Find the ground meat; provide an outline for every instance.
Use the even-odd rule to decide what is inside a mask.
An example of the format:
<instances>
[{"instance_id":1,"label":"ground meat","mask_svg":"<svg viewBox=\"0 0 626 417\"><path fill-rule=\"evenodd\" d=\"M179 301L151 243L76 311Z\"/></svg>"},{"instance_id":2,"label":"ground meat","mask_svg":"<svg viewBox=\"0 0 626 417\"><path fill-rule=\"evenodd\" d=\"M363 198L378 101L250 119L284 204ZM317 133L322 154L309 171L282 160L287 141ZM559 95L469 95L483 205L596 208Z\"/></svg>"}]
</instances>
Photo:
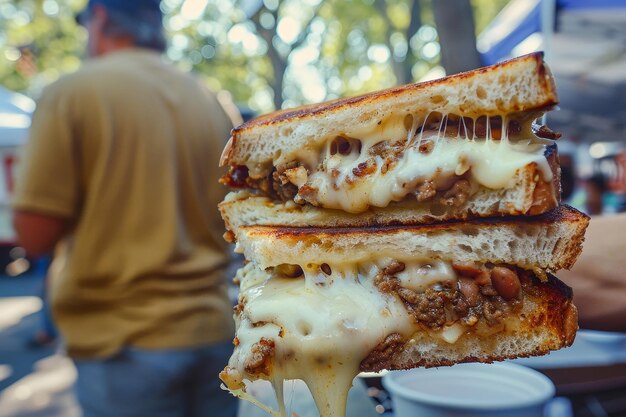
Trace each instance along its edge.
<instances>
[{"instance_id":1,"label":"ground meat","mask_svg":"<svg viewBox=\"0 0 626 417\"><path fill-rule=\"evenodd\" d=\"M506 300L499 295L497 295L497 291L490 286L486 286L487 288L491 288L492 291L485 291L485 293L489 293L490 295L483 297L481 311L483 317L484 317L488 324L492 326L500 323L501 320L512 311L520 308L522 304L522 300L518 298L519 299Z\"/></svg>"},{"instance_id":2,"label":"ground meat","mask_svg":"<svg viewBox=\"0 0 626 417\"><path fill-rule=\"evenodd\" d=\"M286 201L293 200L298 192L298 187L289 181L287 177L284 173L288 170L296 168L301 165L296 161L291 162L280 166L272 173L272 183L273 197L280 199L282 201Z\"/></svg>"},{"instance_id":3,"label":"ground meat","mask_svg":"<svg viewBox=\"0 0 626 417\"><path fill-rule=\"evenodd\" d=\"M393 261L391 264L381 270L381 272L375 277L374 282L381 292L387 293L391 293L396 291L399 287L400 282L395 276L397 273L402 272L405 268L405 264L401 262L397 261Z\"/></svg>"},{"instance_id":4,"label":"ground meat","mask_svg":"<svg viewBox=\"0 0 626 417\"><path fill-rule=\"evenodd\" d=\"M368 159L367 161L359 163L352 171L353 175L357 177L360 177L372 174L377 170L376 162L372 159Z\"/></svg>"},{"instance_id":5,"label":"ground meat","mask_svg":"<svg viewBox=\"0 0 626 417\"><path fill-rule=\"evenodd\" d=\"M445 192L440 200L441 204L446 206L459 207L466 203L469 197L471 188L470 184L468 180L463 179L454 183L454 184L449 190Z\"/></svg>"},{"instance_id":6,"label":"ground meat","mask_svg":"<svg viewBox=\"0 0 626 417\"><path fill-rule=\"evenodd\" d=\"M522 301L518 299L509 301L504 300L501 296L493 296L485 299L482 305L482 314L488 324L492 326L500 323L501 320L513 311L521 307Z\"/></svg>"},{"instance_id":7,"label":"ground meat","mask_svg":"<svg viewBox=\"0 0 626 417\"><path fill-rule=\"evenodd\" d=\"M492 302L492 301L488 299L483 302L482 307L482 314L488 324L492 326L498 324L503 317L503 310L499 309L497 304Z\"/></svg>"},{"instance_id":8,"label":"ground meat","mask_svg":"<svg viewBox=\"0 0 626 417\"><path fill-rule=\"evenodd\" d=\"M390 159L394 158L396 159L400 158L404 150L405 143L403 141L399 141L391 143L390 142L380 141L368 149L368 154L372 156L378 156L383 159Z\"/></svg>"},{"instance_id":9,"label":"ground meat","mask_svg":"<svg viewBox=\"0 0 626 417\"><path fill-rule=\"evenodd\" d=\"M403 299L409 310L415 319L419 322L431 328L440 328L445 324L447 319L445 307L445 299L439 291L428 290L424 293L419 293L403 288L399 288L397 292L399 296Z\"/></svg>"},{"instance_id":10,"label":"ground meat","mask_svg":"<svg viewBox=\"0 0 626 417\"><path fill-rule=\"evenodd\" d=\"M496 290L489 284L488 285L484 285L480 286L480 293L484 296L497 296L498 294Z\"/></svg>"},{"instance_id":11,"label":"ground meat","mask_svg":"<svg viewBox=\"0 0 626 417\"><path fill-rule=\"evenodd\" d=\"M291 161L293 162L286 163L281 165L276 168L275 173L279 176L281 183L285 184L289 182L288 178L284 176L284 172L298 167L300 164L296 161Z\"/></svg>"},{"instance_id":12,"label":"ground meat","mask_svg":"<svg viewBox=\"0 0 626 417\"><path fill-rule=\"evenodd\" d=\"M238 316L243 312L244 308L244 302L243 300L239 300L239 301L233 308L234 314Z\"/></svg>"},{"instance_id":13,"label":"ground meat","mask_svg":"<svg viewBox=\"0 0 626 417\"><path fill-rule=\"evenodd\" d=\"M293 166L295 163L285 165L280 171L273 170L269 176L257 179L249 176L248 168L245 166L231 166L229 172L220 179L220 183L233 188L249 188L261 191L262 193L271 198L283 201L293 200L298 192L298 187L287 181L281 173Z\"/></svg>"},{"instance_id":14,"label":"ground meat","mask_svg":"<svg viewBox=\"0 0 626 417\"><path fill-rule=\"evenodd\" d=\"M377 345L361 363L359 368L363 371L378 371L386 368L391 359L399 352L404 344L404 341L401 335L397 333L394 333L387 336L384 341Z\"/></svg>"},{"instance_id":15,"label":"ground meat","mask_svg":"<svg viewBox=\"0 0 626 417\"><path fill-rule=\"evenodd\" d=\"M415 193L418 202L422 202L430 199L435 196L437 191L434 182L430 180L426 180L417 187Z\"/></svg>"},{"instance_id":16,"label":"ground meat","mask_svg":"<svg viewBox=\"0 0 626 417\"><path fill-rule=\"evenodd\" d=\"M401 262L397 261L393 261L393 262L384 268L383 267L382 273L386 275L391 275L389 276L396 275L396 274L405 270L405 264Z\"/></svg>"},{"instance_id":17,"label":"ground meat","mask_svg":"<svg viewBox=\"0 0 626 417\"><path fill-rule=\"evenodd\" d=\"M400 281L394 276L398 273L404 271L405 265L401 262L395 261L381 270L375 279L374 282L381 292L390 293L395 293L400 297L415 320L432 328L437 328L445 324L446 319L444 298L440 292L432 290L423 293L419 293L400 286Z\"/></svg>"},{"instance_id":18,"label":"ground meat","mask_svg":"<svg viewBox=\"0 0 626 417\"><path fill-rule=\"evenodd\" d=\"M431 329L439 329L451 320L460 320L473 327L482 317L488 325L496 325L509 313L521 307L523 300L521 294L528 280L524 272L513 267L467 263L453 263L453 267L459 276L457 283L441 282L423 292L414 291L403 287L396 275L406 269L402 262L394 261L379 272L374 282L381 292L395 294L400 298L415 321ZM492 285L492 275L498 284Z\"/></svg>"},{"instance_id":19,"label":"ground meat","mask_svg":"<svg viewBox=\"0 0 626 417\"><path fill-rule=\"evenodd\" d=\"M401 141L391 143L382 141L374 145L368 149L368 154L374 157L380 157L383 161L380 172L384 175L397 164L398 160L401 158L404 151L405 142ZM359 168L358 173L353 171L354 176L361 176L366 174L359 174L363 170ZM368 174L372 172L367 172ZM375 165L373 165L374 169Z\"/></svg>"},{"instance_id":20,"label":"ground meat","mask_svg":"<svg viewBox=\"0 0 626 417\"><path fill-rule=\"evenodd\" d=\"M472 326L477 323L481 314L481 306L479 303L475 305L471 305L466 298L460 291L455 293L455 296L452 302L453 310L457 317L461 319L466 325Z\"/></svg>"},{"instance_id":21,"label":"ground meat","mask_svg":"<svg viewBox=\"0 0 626 417\"><path fill-rule=\"evenodd\" d=\"M268 197L282 202L291 201L301 204L322 205L318 199L318 189L306 183L306 176L309 172L303 173L303 181L296 181L292 178L298 174L291 171L301 166L298 162L293 161L273 169L267 177L259 178L253 178L249 176L248 167L241 165L231 166L229 173L220 179L221 183L234 188L249 188L257 190ZM342 178L341 183L337 180L340 174L340 170L334 169L329 172L333 189L339 190L341 186L354 184L362 178L373 174L378 171L384 175L397 164L404 151L405 142L400 141L393 143L381 142L369 148L368 152L372 157L354 167L349 175ZM413 193L418 202L435 201L445 206L459 207L466 203L470 195L470 182L459 175L450 180L451 186L439 184L439 190L434 180L428 179L418 182ZM431 141L425 141L420 145L419 152L430 152L433 145ZM324 163L317 170L324 170ZM301 187L296 186L292 181L296 182ZM382 164L378 159L382 159Z\"/></svg>"},{"instance_id":22,"label":"ground meat","mask_svg":"<svg viewBox=\"0 0 626 417\"><path fill-rule=\"evenodd\" d=\"M468 315L470 309L470 305L465 296L461 292L457 292L453 301L453 308L456 315L460 317L464 317Z\"/></svg>"},{"instance_id":23,"label":"ground meat","mask_svg":"<svg viewBox=\"0 0 626 417\"><path fill-rule=\"evenodd\" d=\"M252 375L261 375L270 376L271 371L272 359L274 355L275 346L274 341L263 338L261 340L253 345L251 349L251 357L246 361L245 368L246 372Z\"/></svg>"},{"instance_id":24,"label":"ground meat","mask_svg":"<svg viewBox=\"0 0 626 417\"><path fill-rule=\"evenodd\" d=\"M320 204L317 198L317 188L312 187L306 184L299 188L298 193L294 198L294 201L299 204L303 204L308 203L314 206L319 206Z\"/></svg>"},{"instance_id":25,"label":"ground meat","mask_svg":"<svg viewBox=\"0 0 626 417\"><path fill-rule=\"evenodd\" d=\"M375 284L381 292L387 293L391 293L396 291L399 286L399 279L392 277L382 274L378 275L375 280Z\"/></svg>"},{"instance_id":26,"label":"ground meat","mask_svg":"<svg viewBox=\"0 0 626 417\"><path fill-rule=\"evenodd\" d=\"M272 185L273 195L282 201L289 201L294 199L298 192L298 187L290 182L284 182L277 170L272 174Z\"/></svg>"}]
</instances>

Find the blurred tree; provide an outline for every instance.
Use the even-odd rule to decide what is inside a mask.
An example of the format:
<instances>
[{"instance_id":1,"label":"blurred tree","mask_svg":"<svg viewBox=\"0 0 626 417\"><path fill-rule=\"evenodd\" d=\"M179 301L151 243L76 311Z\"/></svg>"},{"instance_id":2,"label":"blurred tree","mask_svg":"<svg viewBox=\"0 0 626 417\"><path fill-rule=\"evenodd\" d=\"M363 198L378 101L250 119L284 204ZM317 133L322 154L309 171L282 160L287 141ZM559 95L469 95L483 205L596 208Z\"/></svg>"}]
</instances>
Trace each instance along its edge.
<instances>
[{"instance_id":1,"label":"blurred tree","mask_svg":"<svg viewBox=\"0 0 626 417\"><path fill-rule=\"evenodd\" d=\"M396 19L392 18L393 9L388 8L385 0L375 0L375 5L378 12L383 18L386 24L386 43L388 48L393 51L392 64L392 68L398 84L404 84L413 80L413 66L416 62L416 58L414 50L410 45L410 41L417 33L418 29L422 26L421 7L419 0L413 0L409 1L408 7L410 11L408 17L409 23L403 28L397 26Z\"/></svg>"},{"instance_id":2,"label":"blurred tree","mask_svg":"<svg viewBox=\"0 0 626 417\"><path fill-rule=\"evenodd\" d=\"M312 30L312 22L317 16L322 3L315 4L307 14L305 22L298 22L288 15L284 18L279 15L279 2L270 2L256 1L257 10L248 17L254 24L256 31L266 44L273 72L271 79L267 80L274 93L274 106L279 109L284 101L283 95L285 74L289 64L288 59L292 52L300 47L307 39Z\"/></svg>"},{"instance_id":3,"label":"blurred tree","mask_svg":"<svg viewBox=\"0 0 626 417\"><path fill-rule=\"evenodd\" d=\"M441 46L441 64L448 74L470 70L481 66L480 56L476 46L476 38L475 25L473 17L473 11L469 0L432 0L432 4L435 20L439 35L439 39Z\"/></svg>"},{"instance_id":4,"label":"blurred tree","mask_svg":"<svg viewBox=\"0 0 626 417\"><path fill-rule=\"evenodd\" d=\"M41 88L55 79L62 73L74 70L80 65L80 53L85 37L83 31L77 28L74 18L75 13L85 0L0 0L0 53L4 59L0 59L0 83L11 89L37 95Z\"/></svg>"},{"instance_id":5,"label":"blurred tree","mask_svg":"<svg viewBox=\"0 0 626 417\"><path fill-rule=\"evenodd\" d=\"M509 0L190 0L162 0L165 23L171 41L166 55L185 69L195 71L213 90L228 90L239 104L259 112L360 93L425 78L433 78L445 74L440 64L450 71L455 71L447 62L446 51L451 48L446 33L459 28L458 23L440 23L439 5L450 2L464 3L465 8L454 17L468 24L463 33L471 33L473 24L479 33ZM84 5L85 0L0 0L0 53L7 59L0 59L0 84L35 97L40 89L61 74L74 70L79 66L85 42L85 31L76 26L73 15ZM436 16L440 30L435 29ZM470 35L465 43L474 41ZM440 42L445 46L442 56ZM475 18L468 7L471 3Z\"/></svg>"}]
</instances>

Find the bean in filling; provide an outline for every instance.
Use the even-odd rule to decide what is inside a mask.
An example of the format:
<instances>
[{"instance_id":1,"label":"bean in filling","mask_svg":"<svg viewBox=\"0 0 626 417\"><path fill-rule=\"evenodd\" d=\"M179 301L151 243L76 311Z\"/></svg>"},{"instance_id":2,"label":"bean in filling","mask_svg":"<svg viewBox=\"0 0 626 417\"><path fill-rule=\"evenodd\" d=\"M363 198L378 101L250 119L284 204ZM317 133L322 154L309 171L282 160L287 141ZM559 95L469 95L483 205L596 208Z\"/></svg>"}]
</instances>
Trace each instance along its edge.
<instances>
[{"instance_id":1,"label":"bean in filling","mask_svg":"<svg viewBox=\"0 0 626 417\"><path fill-rule=\"evenodd\" d=\"M441 329L444 325L459 321L467 325L472 326L481 321L490 326L499 325L507 315L520 310L523 302L523 293L519 270L515 267L504 265L487 265L475 263L453 263L452 266L459 278L455 281L439 282L422 291L417 291L403 287L396 275L405 269L401 262L396 261L381 270L375 279L375 284L382 292L395 294L400 298L416 322L434 330Z\"/></svg>"}]
</instances>

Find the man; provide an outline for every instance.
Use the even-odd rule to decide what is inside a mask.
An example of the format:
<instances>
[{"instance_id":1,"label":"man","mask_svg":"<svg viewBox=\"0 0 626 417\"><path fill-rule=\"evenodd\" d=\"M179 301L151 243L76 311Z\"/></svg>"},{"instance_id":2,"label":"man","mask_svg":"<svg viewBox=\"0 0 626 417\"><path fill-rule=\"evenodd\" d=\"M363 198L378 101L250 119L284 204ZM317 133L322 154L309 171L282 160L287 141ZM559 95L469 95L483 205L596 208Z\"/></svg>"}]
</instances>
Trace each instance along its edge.
<instances>
[{"instance_id":1,"label":"man","mask_svg":"<svg viewBox=\"0 0 626 417\"><path fill-rule=\"evenodd\" d=\"M78 370L77 396L86 417L95 416L235 416L237 404L234 398L219 389L218 373L228 360L233 334L232 314L222 270L229 260L221 236L223 229L216 207L224 194L217 182L219 154L232 124L215 98L195 80L163 61L160 55L165 47L158 0L91 0L79 20L89 31L88 60L79 71L56 82L44 91L35 114L14 202L16 231L20 242L30 256L39 256L55 248L50 287L53 315Z\"/></svg>"}]
</instances>

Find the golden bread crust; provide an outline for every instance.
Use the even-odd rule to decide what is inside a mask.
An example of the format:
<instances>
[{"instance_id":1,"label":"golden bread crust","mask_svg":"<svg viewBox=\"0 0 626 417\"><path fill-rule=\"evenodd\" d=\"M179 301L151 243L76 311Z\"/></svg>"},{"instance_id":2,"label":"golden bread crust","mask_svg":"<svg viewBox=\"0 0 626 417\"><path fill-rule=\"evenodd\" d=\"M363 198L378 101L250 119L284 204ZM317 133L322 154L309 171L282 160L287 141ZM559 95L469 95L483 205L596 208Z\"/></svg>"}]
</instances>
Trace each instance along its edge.
<instances>
[{"instance_id":1,"label":"golden bread crust","mask_svg":"<svg viewBox=\"0 0 626 417\"><path fill-rule=\"evenodd\" d=\"M413 335L413 340L389 345L393 352L386 352L381 361L362 361L360 370L364 372L378 372L384 369L393 370L410 369L416 367L426 367L449 366L457 363L472 362L488 363L522 357L538 356L572 345L578 327L576 307L572 303L572 289L554 276L549 273L547 283L535 278L529 293L525 294L525 302L533 307L526 308L522 315L514 315L506 319L508 322L499 333L485 337L478 335L467 335L451 345L437 338L429 338L427 333L419 332ZM417 347L420 343L431 346L428 354L422 354ZM419 342L415 341L415 337L422 338Z\"/></svg>"},{"instance_id":2,"label":"golden bread crust","mask_svg":"<svg viewBox=\"0 0 626 417\"><path fill-rule=\"evenodd\" d=\"M304 262L337 262L341 259L355 261L364 260L376 254L401 257L432 256L454 261L504 262L526 269L538 268L553 271L570 268L580 254L589 217L565 204L540 216L527 216L522 223L518 215L498 218L474 218L463 221L451 221L428 224L406 225L392 225L348 228L247 226L239 227L236 237L239 247L246 255L264 268L285 263L298 264Z\"/></svg>"},{"instance_id":3,"label":"golden bread crust","mask_svg":"<svg viewBox=\"0 0 626 417\"><path fill-rule=\"evenodd\" d=\"M280 149L292 152L287 145L295 141L300 146L312 146L323 136L341 133L347 120L360 125L374 118L385 117L394 112L409 114L415 112L426 114L430 112L452 113L469 117L505 115L528 113L540 114L559 103L554 80L550 71L543 61L543 52L538 52L493 65L431 81L399 86L354 97L345 98L278 111L263 115L247 122L234 129L222 155L221 164L240 165L252 160L261 164L267 164ZM476 93L483 86L490 86L492 91Z\"/></svg>"},{"instance_id":4,"label":"golden bread crust","mask_svg":"<svg viewBox=\"0 0 626 417\"><path fill-rule=\"evenodd\" d=\"M560 174L556 146L552 145L546 148L545 155L552 174L552 181L547 183L553 198L543 202L542 206L536 206L534 195L539 183L543 180L532 163L515 173L515 185L505 190L493 190L484 188L478 193L470 197L466 203L460 206L447 207L445 211L434 214L429 203L418 203L415 198L408 198L398 204L394 202L383 208L372 207L364 213L354 214L339 210L317 207L307 204L284 203L267 196L248 193L243 193L238 197L233 196L218 205L227 229L236 233L236 229L241 226L260 225L270 226L363 227L394 224L398 225L425 224L441 221L464 220L473 217L484 217L537 214L556 208L560 202Z\"/></svg>"},{"instance_id":5,"label":"golden bread crust","mask_svg":"<svg viewBox=\"0 0 626 417\"><path fill-rule=\"evenodd\" d=\"M543 61L543 52L536 52L521 57L505 61L494 65L456 74L439 79L397 86L382 90L353 97L342 98L320 103L301 106L295 108L275 111L253 119L233 129L233 136L237 136L241 132L253 129L259 126L275 124L293 120L314 117L321 117L327 113L339 111L343 108L386 99L413 91L426 91L433 86L445 84L452 85L464 79L479 77L483 74L500 71L525 60L534 61L541 86L547 93L545 102L528 106L524 103L513 104L508 112L524 112L543 109L558 104L554 81Z\"/></svg>"}]
</instances>

